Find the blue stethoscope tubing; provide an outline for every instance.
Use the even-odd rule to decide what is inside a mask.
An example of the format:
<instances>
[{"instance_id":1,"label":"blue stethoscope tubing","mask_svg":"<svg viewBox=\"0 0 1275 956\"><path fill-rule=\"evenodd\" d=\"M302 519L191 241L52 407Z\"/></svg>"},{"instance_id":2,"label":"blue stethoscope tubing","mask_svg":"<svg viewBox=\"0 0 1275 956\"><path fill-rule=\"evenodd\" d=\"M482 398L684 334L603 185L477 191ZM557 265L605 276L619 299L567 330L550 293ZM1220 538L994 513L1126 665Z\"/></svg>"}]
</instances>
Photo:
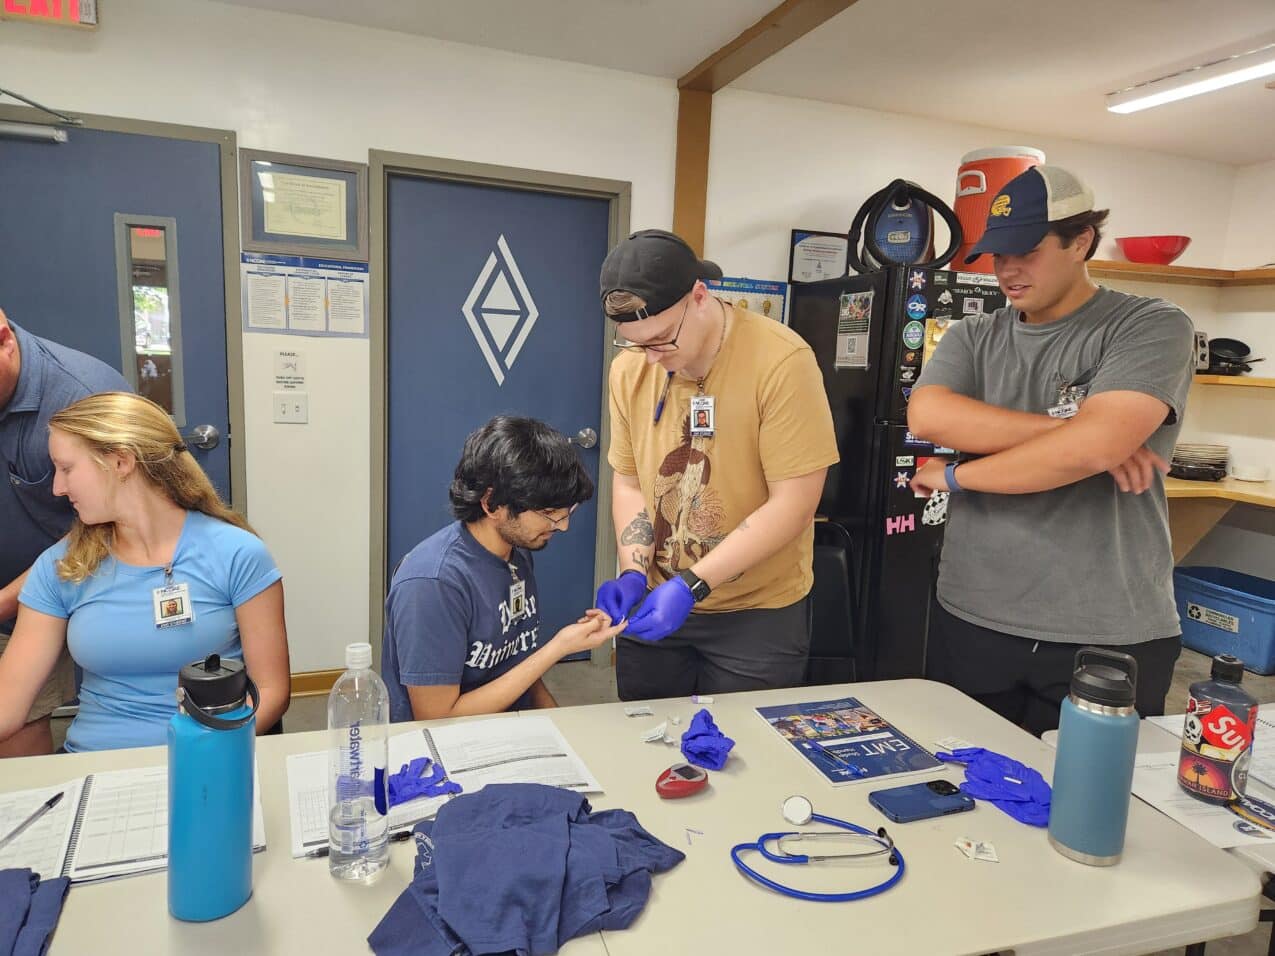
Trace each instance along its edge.
<instances>
[{"instance_id":1,"label":"blue stethoscope tubing","mask_svg":"<svg viewBox=\"0 0 1275 956\"><path fill-rule=\"evenodd\" d=\"M809 857L805 855L776 854L767 849L765 844L770 841L777 841L785 836L800 835L801 831L787 831L762 834L756 842L738 844L731 849L731 858L737 868L746 876L759 884L789 897L816 902L843 902L861 900L886 892L901 880L905 871L904 857L896 847L890 846L891 860L896 866L895 872L886 880L874 886L856 891L841 893L820 893L800 890L767 878L746 864L740 856L742 851L756 851L773 862L789 864L804 864L809 862ZM879 834L849 822L815 813L810 820L844 829L879 841L886 848L885 842Z\"/></svg>"}]
</instances>

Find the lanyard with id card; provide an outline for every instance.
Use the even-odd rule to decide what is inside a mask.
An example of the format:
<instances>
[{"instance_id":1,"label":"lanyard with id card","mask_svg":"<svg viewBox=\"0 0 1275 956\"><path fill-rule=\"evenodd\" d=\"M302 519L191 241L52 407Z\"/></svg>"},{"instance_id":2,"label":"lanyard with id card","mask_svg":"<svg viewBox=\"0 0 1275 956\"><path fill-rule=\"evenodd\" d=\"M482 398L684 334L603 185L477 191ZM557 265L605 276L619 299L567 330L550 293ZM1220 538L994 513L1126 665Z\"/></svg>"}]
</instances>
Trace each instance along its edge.
<instances>
[{"instance_id":1,"label":"lanyard with id card","mask_svg":"<svg viewBox=\"0 0 1275 956\"><path fill-rule=\"evenodd\" d=\"M713 396L700 393L692 396L690 400L691 419L690 424L690 434L694 437L713 437L715 432L715 400Z\"/></svg>"},{"instance_id":2,"label":"lanyard with id card","mask_svg":"<svg viewBox=\"0 0 1275 956\"><path fill-rule=\"evenodd\" d=\"M511 620L519 620L527 614L526 600L526 583L518 578L515 564L509 563L509 568L512 580L509 588L508 607Z\"/></svg>"},{"instance_id":3,"label":"lanyard with id card","mask_svg":"<svg viewBox=\"0 0 1275 956\"><path fill-rule=\"evenodd\" d=\"M166 628L194 622L194 612L190 597L189 584L184 582L177 583L173 581L171 565L164 569L165 585L153 589L153 599L154 619L156 628Z\"/></svg>"}]
</instances>

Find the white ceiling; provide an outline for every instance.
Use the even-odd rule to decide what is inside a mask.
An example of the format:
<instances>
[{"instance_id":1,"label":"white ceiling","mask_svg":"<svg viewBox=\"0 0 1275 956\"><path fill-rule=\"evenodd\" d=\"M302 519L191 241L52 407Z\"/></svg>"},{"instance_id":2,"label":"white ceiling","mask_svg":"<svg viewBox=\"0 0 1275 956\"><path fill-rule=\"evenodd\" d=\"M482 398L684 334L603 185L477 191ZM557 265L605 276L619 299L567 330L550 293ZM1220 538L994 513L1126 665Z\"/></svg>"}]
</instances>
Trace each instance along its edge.
<instances>
[{"instance_id":1,"label":"white ceiling","mask_svg":"<svg viewBox=\"0 0 1275 956\"><path fill-rule=\"evenodd\" d=\"M1275 159L1275 93L1259 81L1124 117L1106 112L1103 94L1275 38L1274 0L1018 0L860 0L853 6L736 81L737 88L1048 135L1143 148L1238 165ZM662 77L678 78L777 5L779 0L425 0L384 0L353 4L346 0L225 0L237 5L276 10Z\"/></svg>"}]
</instances>

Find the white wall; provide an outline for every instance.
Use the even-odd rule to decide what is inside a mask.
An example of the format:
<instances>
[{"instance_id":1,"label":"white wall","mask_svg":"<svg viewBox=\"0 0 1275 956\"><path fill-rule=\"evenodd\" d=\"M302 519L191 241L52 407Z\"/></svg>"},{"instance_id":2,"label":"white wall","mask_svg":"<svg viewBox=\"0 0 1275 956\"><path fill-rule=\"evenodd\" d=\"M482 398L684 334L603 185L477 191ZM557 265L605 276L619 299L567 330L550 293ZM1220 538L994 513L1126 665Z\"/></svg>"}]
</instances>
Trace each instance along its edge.
<instances>
[{"instance_id":1,"label":"white wall","mask_svg":"<svg viewBox=\"0 0 1275 956\"><path fill-rule=\"evenodd\" d=\"M236 130L240 146L366 162L369 147L630 181L634 226L666 226L671 222L677 97L669 81L197 0L129 0L112 4L96 34L6 23L0 29L4 85L44 103L83 112ZM369 354L366 341L251 335L244 335L249 517L266 540L284 573L294 671L338 667L347 641L366 639L368 622L370 472L369 453ZM311 411L309 426L273 425L269 416L274 351L279 348L304 350Z\"/></svg>"},{"instance_id":2,"label":"white wall","mask_svg":"<svg viewBox=\"0 0 1275 956\"><path fill-rule=\"evenodd\" d=\"M1236 175L1226 246L1226 254L1223 267L1236 269L1253 268L1275 263L1275 160L1240 168Z\"/></svg>"}]
</instances>

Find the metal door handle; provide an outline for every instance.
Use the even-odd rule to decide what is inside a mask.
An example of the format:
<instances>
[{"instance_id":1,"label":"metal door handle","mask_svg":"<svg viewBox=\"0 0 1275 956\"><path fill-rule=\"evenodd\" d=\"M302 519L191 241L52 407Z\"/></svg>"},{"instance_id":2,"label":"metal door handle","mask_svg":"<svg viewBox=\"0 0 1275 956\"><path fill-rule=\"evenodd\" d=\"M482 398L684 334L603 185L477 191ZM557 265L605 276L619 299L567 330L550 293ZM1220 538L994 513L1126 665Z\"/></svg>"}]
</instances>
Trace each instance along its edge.
<instances>
[{"instance_id":1,"label":"metal door handle","mask_svg":"<svg viewBox=\"0 0 1275 956\"><path fill-rule=\"evenodd\" d=\"M185 438L186 442L191 446L207 451L215 449L220 443L220 434L216 427L208 424L195 426Z\"/></svg>"},{"instance_id":2,"label":"metal door handle","mask_svg":"<svg viewBox=\"0 0 1275 956\"><path fill-rule=\"evenodd\" d=\"M579 430L574 437L568 439L571 443L575 444L584 449L589 449L595 447L598 441L598 436L596 431L588 426Z\"/></svg>"}]
</instances>

